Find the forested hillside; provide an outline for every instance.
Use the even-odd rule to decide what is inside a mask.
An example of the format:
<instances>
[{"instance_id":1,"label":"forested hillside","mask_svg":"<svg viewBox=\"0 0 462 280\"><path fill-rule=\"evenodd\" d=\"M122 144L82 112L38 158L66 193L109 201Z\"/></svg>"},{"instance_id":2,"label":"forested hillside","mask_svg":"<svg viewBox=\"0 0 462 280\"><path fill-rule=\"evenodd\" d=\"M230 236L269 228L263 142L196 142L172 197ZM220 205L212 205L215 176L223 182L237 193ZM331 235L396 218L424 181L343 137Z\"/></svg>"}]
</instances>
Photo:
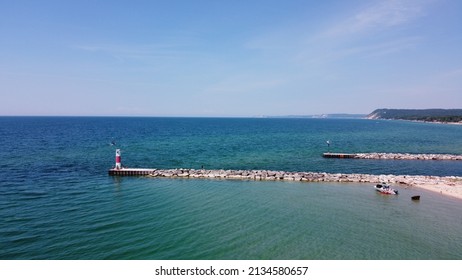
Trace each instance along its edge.
<instances>
[{"instance_id":1,"label":"forested hillside","mask_svg":"<svg viewBox=\"0 0 462 280\"><path fill-rule=\"evenodd\" d=\"M419 121L440 122L462 122L462 109L398 109L377 109L371 113L366 117L369 119L390 119L413 120Z\"/></svg>"}]
</instances>

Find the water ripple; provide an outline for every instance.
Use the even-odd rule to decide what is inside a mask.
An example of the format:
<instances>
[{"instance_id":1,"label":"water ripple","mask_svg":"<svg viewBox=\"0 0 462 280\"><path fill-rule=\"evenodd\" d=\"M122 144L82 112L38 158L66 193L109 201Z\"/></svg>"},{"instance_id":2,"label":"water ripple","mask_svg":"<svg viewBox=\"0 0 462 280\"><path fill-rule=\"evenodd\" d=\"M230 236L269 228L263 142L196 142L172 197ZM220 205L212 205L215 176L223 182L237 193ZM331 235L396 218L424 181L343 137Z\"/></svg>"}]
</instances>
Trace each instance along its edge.
<instances>
[{"instance_id":1,"label":"water ripple","mask_svg":"<svg viewBox=\"0 0 462 280\"><path fill-rule=\"evenodd\" d=\"M462 175L461 162L413 162L328 160L319 156L326 150L325 141L331 138L333 150L341 152L406 152L462 154L461 126L418 125L400 122L372 122L360 120L207 119L128 118L1 118L3 147L0 151L2 178L0 182L0 259L462 259L462 209L459 201L421 190L399 188L400 195L395 197L378 195L371 186L358 184L309 183L165 179L134 177L107 177L107 170L114 162L114 148L107 144L114 136L124 153L124 163L135 167L176 168L239 169L256 169L358 173ZM423 197L418 204L409 200L416 192Z\"/></svg>"}]
</instances>

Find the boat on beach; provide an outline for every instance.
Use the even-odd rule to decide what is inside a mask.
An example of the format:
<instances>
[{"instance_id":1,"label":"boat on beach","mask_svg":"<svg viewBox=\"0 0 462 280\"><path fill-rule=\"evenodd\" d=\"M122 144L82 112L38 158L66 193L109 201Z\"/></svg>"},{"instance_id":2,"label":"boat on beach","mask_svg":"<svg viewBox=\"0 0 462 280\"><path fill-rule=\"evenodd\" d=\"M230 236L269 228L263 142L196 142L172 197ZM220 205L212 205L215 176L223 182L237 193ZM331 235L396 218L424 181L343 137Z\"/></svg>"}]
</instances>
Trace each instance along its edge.
<instances>
[{"instance_id":1,"label":"boat on beach","mask_svg":"<svg viewBox=\"0 0 462 280\"><path fill-rule=\"evenodd\" d=\"M396 195L398 194L398 190L391 188L388 184L384 183L380 183L382 184L377 184L374 186L375 190L376 190L381 193L386 194L391 194Z\"/></svg>"}]
</instances>

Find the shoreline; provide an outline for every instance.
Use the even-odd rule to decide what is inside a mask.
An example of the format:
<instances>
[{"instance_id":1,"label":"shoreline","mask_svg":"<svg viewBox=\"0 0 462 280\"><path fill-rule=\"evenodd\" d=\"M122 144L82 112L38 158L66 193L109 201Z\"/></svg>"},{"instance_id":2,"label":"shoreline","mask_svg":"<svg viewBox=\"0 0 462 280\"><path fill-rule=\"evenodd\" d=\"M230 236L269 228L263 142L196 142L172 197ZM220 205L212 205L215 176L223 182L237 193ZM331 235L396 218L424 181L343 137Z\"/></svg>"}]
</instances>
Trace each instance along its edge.
<instances>
[{"instance_id":1,"label":"shoreline","mask_svg":"<svg viewBox=\"0 0 462 280\"><path fill-rule=\"evenodd\" d=\"M261 170L229 170L181 169L154 169L150 170L149 174L141 174L148 177L177 178L218 179L269 181L289 181L312 182L329 182L352 183L380 183L384 182L400 186L420 188L462 200L462 177L458 176L436 176L414 175L384 175L331 173L319 172L294 172ZM120 169L122 171L133 172L137 169ZM138 169L142 170L146 171L146 169Z\"/></svg>"},{"instance_id":2,"label":"shoreline","mask_svg":"<svg viewBox=\"0 0 462 280\"><path fill-rule=\"evenodd\" d=\"M438 124L447 125L462 125L462 122L452 122L434 121L416 120L405 119L395 118L389 118L391 119L384 118L366 117L362 119L375 120L385 120L400 121L404 121L418 123Z\"/></svg>"},{"instance_id":3,"label":"shoreline","mask_svg":"<svg viewBox=\"0 0 462 280\"><path fill-rule=\"evenodd\" d=\"M426 121L412 120L408 120L412 122L423 123L435 124L452 125L462 125L462 122L449 122L433 121Z\"/></svg>"}]
</instances>

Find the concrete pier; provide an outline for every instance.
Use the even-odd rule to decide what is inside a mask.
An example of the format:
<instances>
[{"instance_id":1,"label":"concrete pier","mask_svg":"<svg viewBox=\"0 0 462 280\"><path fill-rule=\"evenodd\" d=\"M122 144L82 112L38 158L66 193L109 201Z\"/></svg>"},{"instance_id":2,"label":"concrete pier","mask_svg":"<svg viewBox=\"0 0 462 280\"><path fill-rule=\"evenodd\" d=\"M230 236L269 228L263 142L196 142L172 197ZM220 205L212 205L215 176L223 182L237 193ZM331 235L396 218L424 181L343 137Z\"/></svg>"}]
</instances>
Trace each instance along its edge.
<instances>
[{"instance_id":1,"label":"concrete pier","mask_svg":"<svg viewBox=\"0 0 462 280\"><path fill-rule=\"evenodd\" d=\"M356 154L339 153L325 153L324 152L323 157L328 158L356 158Z\"/></svg>"},{"instance_id":2,"label":"concrete pier","mask_svg":"<svg viewBox=\"0 0 462 280\"><path fill-rule=\"evenodd\" d=\"M108 171L108 174L112 176L145 176L153 174L156 169L151 169L133 168L113 168Z\"/></svg>"},{"instance_id":3,"label":"concrete pier","mask_svg":"<svg viewBox=\"0 0 462 280\"><path fill-rule=\"evenodd\" d=\"M115 167L109 170L108 174L112 176L144 176L152 174L157 169L136 168L126 168L122 166L121 151L120 149L116 149L115 154Z\"/></svg>"}]
</instances>

